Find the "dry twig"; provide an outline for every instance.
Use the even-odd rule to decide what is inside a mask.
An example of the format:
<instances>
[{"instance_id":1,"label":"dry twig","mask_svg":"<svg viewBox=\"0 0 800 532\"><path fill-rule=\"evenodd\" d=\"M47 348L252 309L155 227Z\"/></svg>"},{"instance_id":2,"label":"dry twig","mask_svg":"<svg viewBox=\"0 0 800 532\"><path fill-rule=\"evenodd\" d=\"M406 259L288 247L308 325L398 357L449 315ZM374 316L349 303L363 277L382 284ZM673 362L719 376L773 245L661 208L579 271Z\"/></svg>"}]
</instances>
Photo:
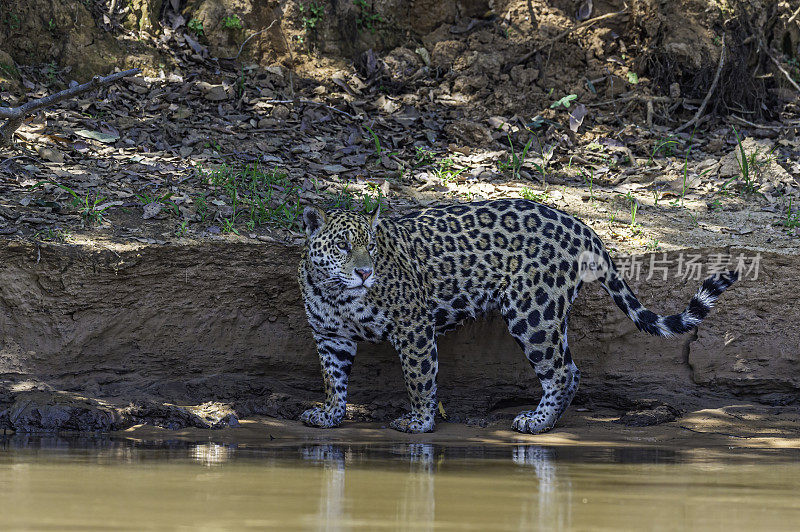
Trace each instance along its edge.
<instances>
[{"instance_id":1,"label":"dry twig","mask_svg":"<svg viewBox=\"0 0 800 532\"><path fill-rule=\"evenodd\" d=\"M640 94L628 94L628 95L615 99L598 102L595 102L586 104L587 107L597 107L628 102L634 100L643 102L664 103L671 103L677 101L684 101L691 102L690 100L680 99L681 98L676 99L669 96L651 96Z\"/></svg>"},{"instance_id":2,"label":"dry twig","mask_svg":"<svg viewBox=\"0 0 800 532\"><path fill-rule=\"evenodd\" d=\"M767 52L768 56L771 60L784 75L793 87L798 91L800 91L800 85L791 77L790 73L785 70L780 63L771 53Z\"/></svg>"},{"instance_id":3,"label":"dry twig","mask_svg":"<svg viewBox=\"0 0 800 532\"><path fill-rule=\"evenodd\" d=\"M21 126L25 118L38 110L98 87L112 83L122 78L140 73L140 69L136 68L102 77L96 75L90 81L42 98L32 100L18 107L0 107L0 118L5 118L6 122L0 127L0 147L11 145L14 132Z\"/></svg>"},{"instance_id":4,"label":"dry twig","mask_svg":"<svg viewBox=\"0 0 800 532\"><path fill-rule=\"evenodd\" d=\"M324 103L311 100L303 99L288 99L286 100L266 100L265 104L266 103L275 104L301 104L312 105L320 107L323 107L343 115L353 120L357 120L357 117L339 109Z\"/></svg>"},{"instance_id":5,"label":"dry twig","mask_svg":"<svg viewBox=\"0 0 800 532\"><path fill-rule=\"evenodd\" d=\"M238 59L242 52L244 47L250 39L256 36L269 30L279 19L275 19L269 26L250 35L245 40L241 45L238 52L235 56L229 57L224 57L218 58L224 60L234 60Z\"/></svg>"},{"instance_id":6,"label":"dry twig","mask_svg":"<svg viewBox=\"0 0 800 532\"><path fill-rule=\"evenodd\" d=\"M776 126L764 124L759 124L745 119L732 113L729 117L730 119L739 123L742 125L753 127L759 129L763 129L781 131L792 127L796 127L796 124L787 123L787 124Z\"/></svg>"},{"instance_id":7,"label":"dry twig","mask_svg":"<svg viewBox=\"0 0 800 532\"><path fill-rule=\"evenodd\" d=\"M800 14L800 5L797 9L791 16L788 20L787 23L787 25L794 21Z\"/></svg>"},{"instance_id":8,"label":"dry twig","mask_svg":"<svg viewBox=\"0 0 800 532\"><path fill-rule=\"evenodd\" d=\"M503 70L507 72L514 66L525 62L532 56L577 30L591 26L600 21L618 16L627 12L627 7L619 11L606 14L586 20L568 29L563 31L543 44L514 61L507 63Z\"/></svg>"},{"instance_id":9,"label":"dry twig","mask_svg":"<svg viewBox=\"0 0 800 532\"><path fill-rule=\"evenodd\" d=\"M710 88L693 118L675 130L675 133L681 132L691 126L696 125L702 116L709 101L717 86L724 62L726 48L725 35L723 34L721 42L721 48L718 66Z\"/></svg>"}]
</instances>

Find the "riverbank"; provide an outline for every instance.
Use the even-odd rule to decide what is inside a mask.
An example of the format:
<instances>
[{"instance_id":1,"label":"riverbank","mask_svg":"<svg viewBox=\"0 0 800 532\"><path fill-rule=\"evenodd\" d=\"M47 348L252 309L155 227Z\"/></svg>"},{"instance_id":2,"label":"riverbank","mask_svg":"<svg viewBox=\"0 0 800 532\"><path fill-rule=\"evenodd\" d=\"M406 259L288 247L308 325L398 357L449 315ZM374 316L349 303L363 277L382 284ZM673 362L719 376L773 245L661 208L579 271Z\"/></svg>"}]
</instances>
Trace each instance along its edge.
<instances>
[{"instance_id":1,"label":"riverbank","mask_svg":"<svg viewBox=\"0 0 800 532\"><path fill-rule=\"evenodd\" d=\"M109 431L144 423L171 428L228 426L231 421L263 416L293 419L323 397L318 359L295 280L300 248L277 244L224 241L173 245L43 245L3 240L0 249L0 427L18 432ZM747 272L724 296L696 333L673 339L652 338L639 331L594 282L581 292L572 311L569 343L583 378L573 407L655 411L636 423L660 423L680 413L743 403L797 408L800 333L789 318L796 314L794 296L785 289L800 281L798 255L747 248L706 247L638 256L642 274L628 280L641 301L658 313L681 310L702 281L678 274L682 258L703 256L708 267L716 256L746 256L748 268L757 258L760 270ZM451 421L492 424L500 411L538 403L540 386L500 317L490 315L442 336L439 341L439 396ZM407 409L407 398L396 353L388 344L360 345L350 380L351 420L386 423ZM672 264L667 278L653 272L653 265Z\"/></svg>"},{"instance_id":2,"label":"riverbank","mask_svg":"<svg viewBox=\"0 0 800 532\"><path fill-rule=\"evenodd\" d=\"M432 434L405 434L389 429L386 423L345 421L338 429L323 430L307 427L295 421L266 417L256 417L241 421L239 426L215 430L188 428L174 431L146 425L138 425L125 430L111 433L111 437L145 441L176 441L199 442L212 441L219 444L238 444L247 446L276 445L297 442L344 444L427 443L446 445L470 446L531 444L545 446L572 446L610 448L648 448L665 447L690 453L698 449L733 455L736 450L758 451L767 453L788 450L800 450L800 412L797 408L767 407L748 404L738 404L719 408L699 410L685 414L675 421L647 427L626 426L618 422L621 412L610 409L579 411L571 407L558 426L546 434L534 435L521 434L510 430L510 421L496 421L484 427L456 423L440 422Z\"/></svg>"}]
</instances>

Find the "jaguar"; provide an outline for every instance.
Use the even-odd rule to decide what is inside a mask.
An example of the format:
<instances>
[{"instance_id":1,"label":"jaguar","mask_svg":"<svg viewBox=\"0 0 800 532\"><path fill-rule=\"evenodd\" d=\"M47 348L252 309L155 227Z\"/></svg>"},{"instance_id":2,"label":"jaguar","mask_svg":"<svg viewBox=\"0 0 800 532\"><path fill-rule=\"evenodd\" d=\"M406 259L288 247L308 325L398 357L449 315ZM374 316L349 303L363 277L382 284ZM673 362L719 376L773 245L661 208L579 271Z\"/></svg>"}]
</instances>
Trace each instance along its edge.
<instances>
[{"instance_id":1,"label":"jaguar","mask_svg":"<svg viewBox=\"0 0 800 532\"><path fill-rule=\"evenodd\" d=\"M535 410L522 411L513 421L514 430L534 434L552 429L576 395L581 376L568 346L567 327L570 308L583 284L597 280L640 331L656 336L669 337L685 333L696 327L707 315L722 292L737 280L737 271L721 272L705 280L682 313L662 317L642 305L615 266L602 241L590 227L565 212L527 199L502 199L431 207L396 217L381 216L378 208L371 214L335 209L327 211L311 206L304 209L303 222L307 238L299 268L299 281L307 315L317 347L325 393L325 403L301 413L300 420L310 426L325 428L338 426L345 417L348 381L359 341L388 341L398 352L412 410L389 424L398 431L416 433L433 431L437 409L437 336L472 318L498 310L539 379L544 393Z\"/></svg>"}]
</instances>

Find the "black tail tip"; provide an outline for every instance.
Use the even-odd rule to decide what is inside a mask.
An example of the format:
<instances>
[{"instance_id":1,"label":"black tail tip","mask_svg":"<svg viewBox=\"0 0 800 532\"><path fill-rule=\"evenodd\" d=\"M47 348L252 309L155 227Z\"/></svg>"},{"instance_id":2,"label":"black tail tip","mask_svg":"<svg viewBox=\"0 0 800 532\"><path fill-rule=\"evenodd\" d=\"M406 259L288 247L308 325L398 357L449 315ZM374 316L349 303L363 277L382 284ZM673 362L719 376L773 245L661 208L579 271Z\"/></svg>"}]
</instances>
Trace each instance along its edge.
<instances>
[{"instance_id":1,"label":"black tail tip","mask_svg":"<svg viewBox=\"0 0 800 532\"><path fill-rule=\"evenodd\" d=\"M735 271L736 270L732 270L725 273L718 275L719 283L723 286L723 290L729 287L739 279L739 272Z\"/></svg>"},{"instance_id":2,"label":"black tail tip","mask_svg":"<svg viewBox=\"0 0 800 532\"><path fill-rule=\"evenodd\" d=\"M703 289L715 296L719 295L739 279L739 273L736 271L729 271L722 273L716 274L706 279L703 284Z\"/></svg>"}]
</instances>

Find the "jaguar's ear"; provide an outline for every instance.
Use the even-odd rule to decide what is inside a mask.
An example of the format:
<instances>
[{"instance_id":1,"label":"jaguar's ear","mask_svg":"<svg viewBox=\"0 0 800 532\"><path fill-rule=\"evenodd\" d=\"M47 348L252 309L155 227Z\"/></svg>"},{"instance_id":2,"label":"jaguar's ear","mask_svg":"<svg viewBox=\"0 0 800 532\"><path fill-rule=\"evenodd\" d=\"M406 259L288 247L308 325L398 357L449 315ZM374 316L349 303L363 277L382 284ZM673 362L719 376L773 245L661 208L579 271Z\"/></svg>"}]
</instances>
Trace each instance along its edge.
<instances>
[{"instance_id":1,"label":"jaguar's ear","mask_svg":"<svg viewBox=\"0 0 800 532\"><path fill-rule=\"evenodd\" d=\"M380 210L380 206L379 204L369 216L372 229L375 230L377 226L379 219Z\"/></svg>"},{"instance_id":2,"label":"jaguar's ear","mask_svg":"<svg viewBox=\"0 0 800 532\"><path fill-rule=\"evenodd\" d=\"M306 232L309 237L313 236L318 231L322 228L327 221L327 216L322 210L309 206L303 210L303 221Z\"/></svg>"}]
</instances>

